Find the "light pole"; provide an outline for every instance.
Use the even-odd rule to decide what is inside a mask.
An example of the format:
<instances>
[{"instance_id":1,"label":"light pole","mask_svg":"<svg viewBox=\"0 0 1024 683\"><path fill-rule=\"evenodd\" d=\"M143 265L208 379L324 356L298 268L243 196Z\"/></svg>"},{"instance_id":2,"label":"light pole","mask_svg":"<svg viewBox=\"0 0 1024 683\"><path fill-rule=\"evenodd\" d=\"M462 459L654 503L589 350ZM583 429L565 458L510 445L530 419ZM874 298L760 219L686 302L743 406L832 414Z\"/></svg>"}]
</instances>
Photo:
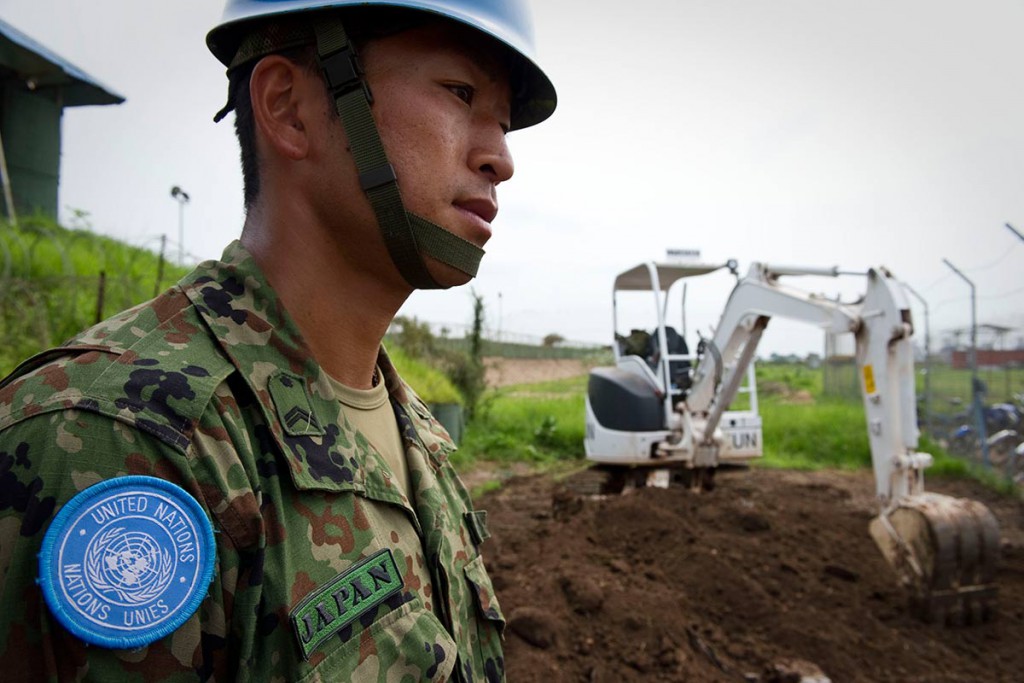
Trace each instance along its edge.
<instances>
[{"instance_id":1,"label":"light pole","mask_svg":"<svg viewBox=\"0 0 1024 683\"><path fill-rule=\"evenodd\" d=\"M925 398L926 430L930 437L934 436L932 422L931 399L931 367L929 309L927 301L922 297L912 288L908 284L903 283L905 289L915 297L920 302L924 309L925 331Z\"/></svg>"},{"instance_id":2,"label":"light pole","mask_svg":"<svg viewBox=\"0 0 1024 683\"><path fill-rule=\"evenodd\" d=\"M499 344L502 342L502 292L498 291L498 321L497 340Z\"/></svg>"},{"instance_id":3,"label":"light pole","mask_svg":"<svg viewBox=\"0 0 1024 683\"><path fill-rule=\"evenodd\" d=\"M970 360L972 375L972 401L977 433L983 457L983 461L986 467L989 465L989 458L986 432L981 401L980 381L978 377L977 360L977 348L976 295L975 284L948 260L944 258L943 262L970 286L971 294L971 341Z\"/></svg>"},{"instance_id":4,"label":"light pole","mask_svg":"<svg viewBox=\"0 0 1024 683\"><path fill-rule=\"evenodd\" d=\"M184 266L184 261L183 235L184 229L184 207L190 200L189 195L178 186L171 187L171 196L179 203L179 266Z\"/></svg>"}]
</instances>

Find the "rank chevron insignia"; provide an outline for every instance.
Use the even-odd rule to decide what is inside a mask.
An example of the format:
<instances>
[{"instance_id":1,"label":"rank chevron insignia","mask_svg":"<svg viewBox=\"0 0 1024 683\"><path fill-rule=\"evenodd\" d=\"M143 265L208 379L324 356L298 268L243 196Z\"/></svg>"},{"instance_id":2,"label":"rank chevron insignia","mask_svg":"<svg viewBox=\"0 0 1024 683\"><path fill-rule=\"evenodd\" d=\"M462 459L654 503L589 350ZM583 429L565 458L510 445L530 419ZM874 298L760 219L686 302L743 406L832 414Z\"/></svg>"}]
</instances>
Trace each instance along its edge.
<instances>
[{"instance_id":1,"label":"rank chevron insignia","mask_svg":"<svg viewBox=\"0 0 1024 683\"><path fill-rule=\"evenodd\" d=\"M291 436L323 436L325 431L317 418L307 392L305 381L300 377L282 371L269 378L268 388L279 419L286 433Z\"/></svg>"},{"instance_id":2,"label":"rank chevron insignia","mask_svg":"<svg viewBox=\"0 0 1024 683\"><path fill-rule=\"evenodd\" d=\"M290 432L299 431L304 431L306 427L310 427L316 431L320 430L319 424L317 423L315 415L299 406L295 406L285 414L285 423ZM296 427L301 427L298 431Z\"/></svg>"}]
</instances>

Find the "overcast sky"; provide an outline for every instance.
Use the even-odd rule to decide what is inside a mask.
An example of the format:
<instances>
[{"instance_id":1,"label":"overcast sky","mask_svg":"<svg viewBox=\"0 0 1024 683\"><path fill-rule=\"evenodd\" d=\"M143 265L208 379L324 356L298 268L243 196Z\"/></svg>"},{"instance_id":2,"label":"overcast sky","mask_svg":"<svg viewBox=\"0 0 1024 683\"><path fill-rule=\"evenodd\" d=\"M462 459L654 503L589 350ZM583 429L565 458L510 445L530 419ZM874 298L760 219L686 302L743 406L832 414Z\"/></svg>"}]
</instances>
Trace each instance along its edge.
<instances>
[{"instance_id":1,"label":"overcast sky","mask_svg":"<svg viewBox=\"0 0 1024 683\"><path fill-rule=\"evenodd\" d=\"M517 175L499 189L501 209L475 288L485 297L489 324L504 331L605 343L611 338L610 289L615 274L645 260L662 258L667 248L700 249L704 260L798 264L860 270L883 264L930 302L932 336L970 322L969 287L941 262L947 257L977 283L979 322L1024 328L1024 243L1003 226L1008 221L1024 233L1024 4L1017 0L630 0L533 0L540 59L559 91L559 109L546 124L510 135ZM178 209L168 190L178 184L193 197L185 212L185 250L196 259L216 257L243 222L240 173L231 122L211 123L227 92L223 69L205 49L204 34L220 19L221 1L140 2L136 0L0 0L0 16L128 99L122 106L69 108L65 116L60 203L66 220L72 207L87 211L96 230L155 250L162 233L177 242ZM402 312L438 323L465 324L471 319L471 295L467 289L414 294ZM689 289L689 330L711 333L732 282L724 275ZM772 321L759 352L821 352L821 332L797 324ZM856 277L835 281L808 278L795 285L852 299L863 287ZM923 311L914 304L918 330L924 331Z\"/></svg>"}]
</instances>

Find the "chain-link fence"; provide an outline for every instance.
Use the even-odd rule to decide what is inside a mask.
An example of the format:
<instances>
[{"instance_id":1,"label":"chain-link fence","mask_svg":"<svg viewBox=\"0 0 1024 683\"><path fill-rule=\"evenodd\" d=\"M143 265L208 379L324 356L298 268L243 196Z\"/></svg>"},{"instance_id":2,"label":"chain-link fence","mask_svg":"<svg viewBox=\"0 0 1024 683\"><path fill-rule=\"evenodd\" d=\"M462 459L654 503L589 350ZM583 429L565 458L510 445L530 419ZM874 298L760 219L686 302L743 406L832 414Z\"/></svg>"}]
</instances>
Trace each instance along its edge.
<instances>
[{"instance_id":1,"label":"chain-link fence","mask_svg":"<svg viewBox=\"0 0 1024 683\"><path fill-rule=\"evenodd\" d=\"M971 369L956 366L944 358L932 358L929 363L918 366L919 421L923 432L952 453L972 460L1014 479L1024 482L1024 418L1024 366L1017 364L978 367L976 382Z\"/></svg>"},{"instance_id":2,"label":"chain-link fence","mask_svg":"<svg viewBox=\"0 0 1024 683\"><path fill-rule=\"evenodd\" d=\"M539 336L517 333L485 327L482 332L481 355L487 357L542 359L584 358L611 356L611 347L592 343L568 340L557 335ZM423 327L431 336L430 343L438 348L468 351L473 327L465 324L439 323L412 319L413 325ZM399 338L404 319L399 317L388 336L394 339Z\"/></svg>"},{"instance_id":3,"label":"chain-link fence","mask_svg":"<svg viewBox=\"0 0 1024 683\"><path fill-rule=\"evenodd\" d=\"M181 276L183 269L168 266L158 254L82 230L67 230L45 219L23 219L17 228L0 222L0 376L6 375L21 361L42 350L60 343L107 316L146 300Z\"/></svg>"},{"instance_id":4,"label":"chain-link fence","mask_svg":"<svg viewBox=\"0 0 1024 683\"><path fill-rule=\"evenodd\" d=\"M979 399L977 408L974 403L974 383L972 370L953 363L949 354L918 360L915 366L919 426L922 432L949 452L990 468L1008 477L1024 481L1024 400L1024 364L1014 363L979 367L977 372ZM859 371L852 355L827 356L823 364L823 390L825 395L860 400L861 394Z\"/></svg>"}]
</instances>

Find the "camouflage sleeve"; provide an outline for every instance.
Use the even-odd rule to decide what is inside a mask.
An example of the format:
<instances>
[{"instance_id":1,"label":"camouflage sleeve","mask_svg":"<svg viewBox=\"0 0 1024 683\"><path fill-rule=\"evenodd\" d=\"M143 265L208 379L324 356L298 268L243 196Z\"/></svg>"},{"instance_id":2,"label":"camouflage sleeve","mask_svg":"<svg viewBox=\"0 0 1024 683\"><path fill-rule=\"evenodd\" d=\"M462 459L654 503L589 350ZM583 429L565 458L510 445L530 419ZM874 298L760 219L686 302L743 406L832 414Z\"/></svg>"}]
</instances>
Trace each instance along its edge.
<instances>
[{"instance_id":1,"label":"camouflage sleeve","mask_svg":"<svg viewBox=\"0 0 1024 683\"><path fill-rule=\"evenodd\" d=\"M209 678L213 671L202 672L197 669L205 643L224 641L224 622L209 616L218 610L222 591L213 587L197 613L169 636L135 651L90 646L69 633L50 613L38 584L38 554L53 518L72 497L95 484L127 475L147 475L173 482L201 501L202 493L191 475L186 456L119 421L88 411L65 410L44 413L19 421L0 433L0 664L5 680L28 681L132 680L170 682Z\"/></svg>"},{"instance_id":2,"label":"camouflage sleeve","mask_svg":"<svg viewBox=\"0 0 1024 683\"><path fill-rule=\"evenodd\" d=\"M82 410L52 404L36 409L45 385L27 383L0 399L0 665L4 681L174 681L355 680L504 680L500 636L504 621L476 546L487 536L482 513L474 513L468 496L448 462L432 456L448 439L433 438L426 411L418 431L405 419L415 465L416 509L383 478L376 458L370 458L331 421L322 438L287 435L235 373L216 384L186 429L169 434L145 419L154 412L100 414L87 408L100 405L78 396ZM143 647L131 650L87 645L53 616L38 585L38 556L48 530L80 492L128 476L150 477L179 486L195 503L216 537L216 568L196 612L169 633Z\"/></svg>"}]
</instances>

